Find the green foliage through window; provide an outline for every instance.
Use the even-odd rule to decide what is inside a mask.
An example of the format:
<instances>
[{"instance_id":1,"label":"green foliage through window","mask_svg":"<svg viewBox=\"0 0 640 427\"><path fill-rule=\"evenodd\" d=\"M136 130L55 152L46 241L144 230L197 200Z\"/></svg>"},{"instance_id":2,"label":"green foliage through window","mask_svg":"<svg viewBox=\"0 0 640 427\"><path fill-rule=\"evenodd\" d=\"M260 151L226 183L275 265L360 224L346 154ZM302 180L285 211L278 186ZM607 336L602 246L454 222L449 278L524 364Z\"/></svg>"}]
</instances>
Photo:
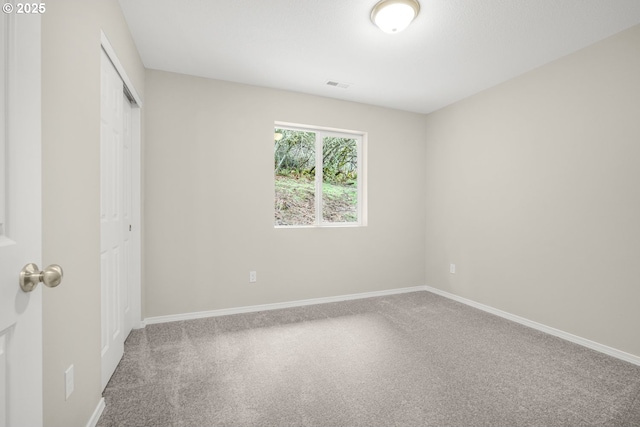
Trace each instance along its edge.
<instances>
[{"instance_id":1,"label":"green foliage through window","mask_svg":"<svg viewBox=\"0 0 640 427\"><path fill-rule=\"evenodd\" d=\"M276 186L275 213L275 225L312 225L322 223L358 223L358 145L359 137L350 135L338 135L312 131L286 129L276 127L274 134L274 166ZM321 151L321 158L316 158L316 151ZM322 192L322 197L317 199L317 192ZM321 212L321 222L317 217L317 212Z\"/></svg>"}]
</instances>

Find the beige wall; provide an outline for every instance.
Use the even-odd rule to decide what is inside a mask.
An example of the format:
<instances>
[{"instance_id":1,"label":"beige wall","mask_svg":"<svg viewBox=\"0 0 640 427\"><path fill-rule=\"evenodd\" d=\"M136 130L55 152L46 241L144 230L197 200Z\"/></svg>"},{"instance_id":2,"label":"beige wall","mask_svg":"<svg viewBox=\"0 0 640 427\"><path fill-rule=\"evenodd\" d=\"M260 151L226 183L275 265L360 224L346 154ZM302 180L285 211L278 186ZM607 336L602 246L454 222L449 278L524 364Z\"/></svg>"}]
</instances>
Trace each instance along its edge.
<instances>
[{"instance_id":1,"label":"beige wall","mask_svg":"<svg viewBox=\"0 0 640 427\"><path fill-rule=\"evenodd\" d=\"M145 313L148 317L339 295L420 285L424 282L425 231L424 218L424 116L349 102L156 71L147 71L146 82L145 224L145 260L146 268ZM368 170L369 226L361 228L317 229L274 229L273 127L275 120L368 132ZM249 270L257 270L258 283L248 284Z\"/></svg>"},{"instance_id":2,"label":"beige wall","mask_svg":"<svg viewBox=\"0 0 640 427\"><path fill-rule=\"evenodd\" d=\"M47 11L42 20L43 220L43 264L58 263L64 268L65 277L62 285L54 290L45 289L43 306L44 384L44 426L85 426L101 397L100 372L100 261L99 192L100 102L100 29L104 30L139 93L144 91L144 70L117 2L113 0L89 1L84 0L70 1L55 0L47 3ZM72 363L75 367L75 392L65 401L64 372Z\"/></svg>"},{"instance_id":3,"label":"beige wall","mask_svg":"<svg viewBox=\"0 0 640 427\"><path fill-rule=\"evenodd\" d=\"M425 116L341 101L143 69L116 0L48 2L43 26L43 264L60 263L65 269L64 285L44 293L44 406L46 426L85 426L100 397L99 144L100 29L104 30L145 102L143 121L147 141L144 155L145 285L143 299L145 317L295 300L420 285L427 284L640 356L640 343L637 339L640 262L640 195L639 190L640 124L640 26L433 114ZM272 127L275 120L368 131L368 227L343 229L273 229ZM67 402L64 398L63 371L74 363L77 389ZM248 284L248 270L258 271L258 284ZM458 265L457 275L447 273L450 261Z\"/></svg>"},{"instance_id":4,"label":"beige wall","mask_svg":"<svg viewBox=\"0 0 640 427\"><path fill-rule=\"evenodd\" d=\"M640 285L640 115L640 25L611 38L427 116L426 188L426 284L639 356L640 342L638 338ZM449 275L449 263L457 264L457 274Z\"/></svg>"}]
</instances>

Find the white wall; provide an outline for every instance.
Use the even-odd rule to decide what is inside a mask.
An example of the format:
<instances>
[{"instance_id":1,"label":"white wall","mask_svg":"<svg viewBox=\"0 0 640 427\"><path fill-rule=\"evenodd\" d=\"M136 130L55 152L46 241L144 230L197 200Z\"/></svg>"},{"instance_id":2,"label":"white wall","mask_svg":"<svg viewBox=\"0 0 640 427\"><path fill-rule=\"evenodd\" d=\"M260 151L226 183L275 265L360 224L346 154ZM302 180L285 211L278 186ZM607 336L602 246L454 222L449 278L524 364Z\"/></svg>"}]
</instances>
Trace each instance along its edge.
<instances>
[{"instance_id":1,"label":"white wall","mask_svg":"<svg viewBox=\"0 0 640 427\"><path fill-rule=\"evenodd\" d=\"M100 174L99 163L100 129L100 29L104 30L139 93L144 92L144 70L118 4L115 0L88 1L84 0L69 1L57 0L47 3L47 10L42 19L42 65L43 245L43 264L59 263L63 268L65 276L62 285L44 293L43 311L44 383L44 426L85 426L101 397L100 366L100 238L99 210ZM75 392L65 401L64 372L72 363L75 367Z\"/></svg>"},{"instance_id":2,"label":"white wall","mask_svg":"<svg viewBox=\"0 0 640 427\"><path fill-rule=\"evenodd\" d=\"M624 351L640 357L640 309L640 163L640 25L611 38L427 116L426 189L426 284ZM457 263L457 274L449 275L449 263Z\"/></svg>"},{"instance_id":3,"label":"white wall","mask_svg":"<svg viewBox=\"0 0 640 427\"><path fill-rule=\"evenodd\" d=\"M420 285L424 282L425 234L424 211L425 171L424 116L343 101L156 71L146 73L145 230L145 316L149 317L338 295ZM318 229L274 229L273 125L275 120L368 132L368 226L360 228ZM249 270L257 270L258 283L248 284Z\"/></svg>"}]
</instances>

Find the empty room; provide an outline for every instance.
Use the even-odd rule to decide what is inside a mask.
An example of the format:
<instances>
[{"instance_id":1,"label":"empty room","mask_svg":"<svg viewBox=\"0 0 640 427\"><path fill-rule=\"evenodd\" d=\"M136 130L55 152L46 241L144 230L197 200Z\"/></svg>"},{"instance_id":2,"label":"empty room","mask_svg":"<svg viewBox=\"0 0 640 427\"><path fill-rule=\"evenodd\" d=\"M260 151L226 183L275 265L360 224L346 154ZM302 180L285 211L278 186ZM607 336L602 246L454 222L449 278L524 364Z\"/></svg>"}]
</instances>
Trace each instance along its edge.
<instances>
[{"instance_id":1,"label":"empty room","mask_svg":"<svg viewBox=\"0 0 640 427\"><path fill-rule=\"evenodd\" d=\"M0 427L249 426L640 426L640 2L636 0L57 0L33 3L6 0L2 15L0 171Z\"/></svg>"}]
</instances>

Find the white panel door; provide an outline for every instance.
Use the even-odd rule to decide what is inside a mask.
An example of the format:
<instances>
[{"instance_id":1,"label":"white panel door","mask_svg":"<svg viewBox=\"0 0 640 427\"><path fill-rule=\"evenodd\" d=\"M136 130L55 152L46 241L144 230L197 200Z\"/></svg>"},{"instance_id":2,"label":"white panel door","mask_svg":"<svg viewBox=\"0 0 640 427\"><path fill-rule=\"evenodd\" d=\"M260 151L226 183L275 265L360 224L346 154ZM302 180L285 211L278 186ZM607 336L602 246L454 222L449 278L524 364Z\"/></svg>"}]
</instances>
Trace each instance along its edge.
<instances>
[{"instance_id":1,"label":"white panel door","mask_svg":"<svg viewBox=\"0 0 640 427\"><path fill-rule=\"evenodd\" d=\"M134 318L134 311L132 305L132 288L134 269L134 249L132 227L133 222L132 175L132 155L133 151L132 144L133 140L132 119L132 107L128 98L123 95L123 209L123 220L122 227L124 261L123 266L124 270L122 300L122 306L124 313L123 337L126 339L133 327Z\"/></svg>"},{"instance_id":2,"label":"white panel door","mask_svg":"<svg viewBox=\"0 0 640 427\"><path fill-rule=\"evenodd\" d=\"M105 387L123 355L125 338L123 298L126 291L124 261L125 252L123 234L125 224L123 210L123 145L124 135L123 108L124 87L122 80L104 51L102 51L101 68L101 199L100 217L101 225L101 305L102 329L101 333L102 353L102 387Z\"/></svg>"},{"instance_id":3,"label":"white panel door","mask_svg":"<svg viewBox=\"0 0 640 427\"><path fill-rule=\"evenodd\" d=\"M34 263L41 267L41 140L40 16L36 15L22 15L2 13L0 17L0 193L0 427L42 427L42 284L29 293L23 292L18 283L19 272L25 264Z\"/></svg>"}]
</instances>

